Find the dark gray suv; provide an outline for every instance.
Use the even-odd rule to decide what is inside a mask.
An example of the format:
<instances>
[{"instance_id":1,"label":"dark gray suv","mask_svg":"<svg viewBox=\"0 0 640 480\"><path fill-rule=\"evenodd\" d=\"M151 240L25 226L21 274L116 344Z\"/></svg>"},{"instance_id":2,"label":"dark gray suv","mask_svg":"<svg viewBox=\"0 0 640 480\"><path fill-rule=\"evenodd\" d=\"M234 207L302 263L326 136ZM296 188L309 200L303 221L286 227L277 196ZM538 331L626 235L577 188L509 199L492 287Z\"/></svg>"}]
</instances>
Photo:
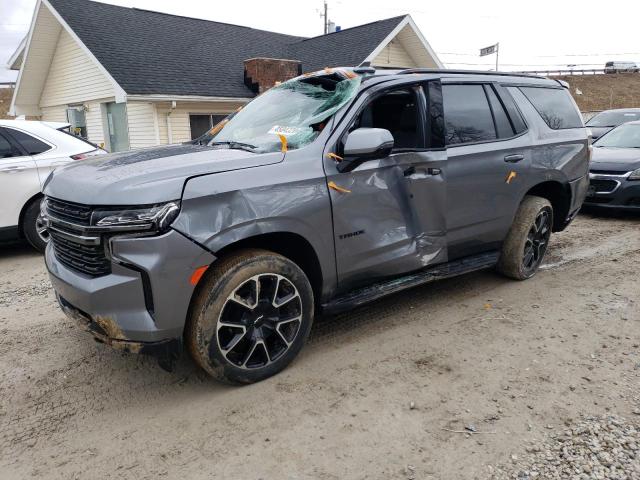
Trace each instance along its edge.
<instances>
[{"instance_id":1,"label":"dark gray suv","mask_svg":"<svg viewBox=\"0 0 640 480\"><path fill-rule=\"evenodd\" d=\"M543 260L551 232L563 230L577 214L588 188L589 137L567 88L557 81L529 76L429 70L380 71L363 67L331 69L299 77L272 88L192 143L110 155L74 164L54 172L46 182L42 212L51 236L45 261L61 307L100 341L129 352L154 353L168 368L185 345L197 363L213 377L236 383L252 383L277 373L293 360L309 336L314 314L346 310L399 290L480 269L495 267L506 276L521 280L533 276Z\"/></svg>"}]
</instances>

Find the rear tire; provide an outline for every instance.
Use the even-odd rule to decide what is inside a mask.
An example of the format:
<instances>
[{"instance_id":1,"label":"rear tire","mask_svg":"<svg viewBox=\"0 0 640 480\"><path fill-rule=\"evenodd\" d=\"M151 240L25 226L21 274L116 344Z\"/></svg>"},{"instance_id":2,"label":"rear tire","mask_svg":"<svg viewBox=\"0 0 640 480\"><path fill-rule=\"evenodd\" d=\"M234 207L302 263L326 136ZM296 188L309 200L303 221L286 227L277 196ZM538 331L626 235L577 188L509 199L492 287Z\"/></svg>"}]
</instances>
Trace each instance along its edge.
<instances>
[{"instance_id":1,"label":"rear tire","mask_svg":"<svg viewBox=\"0 0 640 480\"><path fill-rule=\"evenodd\" d=\"M545 198L534 196L526 196L520 205L511 228L503 245L501 255L497 267L498 271L508 277L518 280L524 280L534 276L542 262L548 245L553 223L553 210L549 201Z\"/></svg>"},{"instance_id":2,"label":"rear tire","mask_svg":"<svg viewBox=\"0 0 640 480\"><path fill-rule=\"evenodd\" d=\"M195 362L213 377L226 383L243 384L253 383L267 378L281 371L297 356L307 339L313 322L314 306L313 290L305 274L295 263L285 257L266 250L251 249L238 252L220 260L211 267L202 281L192 303L185 331L185 343Z\"/></svg>"},{"instance_id":3,"label":"rear tire","mask_svg":"<svg viewBox=\"0 0 640 480\"><path fill-rule=\"evenodd\" d=\"M26 239L32 247L42 254L45 250L49 240L49 235L40 217L40 204L43 198L37 198L29 204L24 213L21 228Z\"/></svg>"}]
</instances>

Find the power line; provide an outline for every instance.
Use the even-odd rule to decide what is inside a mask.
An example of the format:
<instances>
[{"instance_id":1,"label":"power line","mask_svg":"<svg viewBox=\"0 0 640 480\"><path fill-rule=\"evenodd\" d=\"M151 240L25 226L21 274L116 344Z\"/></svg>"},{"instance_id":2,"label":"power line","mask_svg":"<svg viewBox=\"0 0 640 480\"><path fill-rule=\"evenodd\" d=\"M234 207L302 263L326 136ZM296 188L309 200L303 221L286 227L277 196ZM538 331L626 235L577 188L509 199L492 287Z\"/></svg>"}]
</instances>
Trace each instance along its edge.
<instances>
[{"instance_id":1,"label":"power line","mask_svg":"<svg viewBox=\"0 0 640 480\"><path fill-rule=\"evenodd\" d=\"M583 54L567 54L545 55L527 55L534 58L550 58L573 57L584 57L607 56L630 55L640 55L640 52L629 52L627 53L605 53ZM468 53L452 52L437 52L438 55L466 56L474 57L478 57L477 53L472 54Z\"/></svg>"},{"instance_id":2,"label":"power line","mask_svg":"<svg viewBox=\"0 0 640 480\"><path fill-rule=\"evenodd\" d=\"M542 67L551 66L549 67L558 66L565 67L569 66L565 63L559 64L539 64L527 63L521 64L505 63L501 63L500 66L522 66L531 67L535 66ZM478 63L456 62L444 62L448 64L458 65L481 66L494 66L489 63ZM598 66L602 63L584 63L580 64L573 64L570 66L575 67Z\"/></svg>"}]
</instances>

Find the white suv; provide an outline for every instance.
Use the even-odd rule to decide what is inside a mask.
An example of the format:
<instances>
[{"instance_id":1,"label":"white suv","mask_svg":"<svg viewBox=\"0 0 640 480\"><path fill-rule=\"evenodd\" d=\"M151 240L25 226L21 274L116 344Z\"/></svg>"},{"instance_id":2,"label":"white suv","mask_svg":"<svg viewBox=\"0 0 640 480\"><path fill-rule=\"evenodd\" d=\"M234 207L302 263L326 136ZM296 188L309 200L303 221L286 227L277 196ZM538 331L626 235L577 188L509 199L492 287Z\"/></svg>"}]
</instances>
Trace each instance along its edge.
<instances>
[{"instance_id":1,"label":"white suv","mask_svg":"<svg viewBox=\"0 0 640 480\"><path fill-rule=\"evenodd\" d=\"M42 186L49 173L58 166L93 155L107 153L99 147L63 130L70 128L68 123L12 120L0 120L0 240L8 240L23 237L37 250L43 251L49 238L45 227L39 219Z\"/></svg>"}]
</instances>

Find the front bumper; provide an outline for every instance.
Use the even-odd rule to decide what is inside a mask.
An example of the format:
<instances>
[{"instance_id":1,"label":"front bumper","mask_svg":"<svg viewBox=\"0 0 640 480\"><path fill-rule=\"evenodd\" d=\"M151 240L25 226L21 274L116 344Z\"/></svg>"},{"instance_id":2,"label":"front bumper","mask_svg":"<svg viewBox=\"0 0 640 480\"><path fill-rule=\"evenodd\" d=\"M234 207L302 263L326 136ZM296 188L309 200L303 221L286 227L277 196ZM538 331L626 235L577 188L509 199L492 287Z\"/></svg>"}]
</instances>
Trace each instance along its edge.
<instances>
[{"instance_id":1,"label":"front bumper","mask_svg":"<svg viewBox=\"0 0 640 480\"><path fill-rule=\"evenodd\" d=\"M590 174L591 185L584 203L585 206L607 209L634 211L640 211L640 180L628 180L630 172L617 175L611 174Z\"/></svg>"},{"instance_id":2,"label":"front bumper","mask_svg":"<svg viewBox=\"0 0 640 480\"><path fill-rule=\"evenodd\" d=\"M52 284L62 309L71 318L77 321L98 340L120 349L137 353L147 353L162 352L180 343L194 286L190 281L191 276L198 267L211 264L215 259L213 255L178 232L171 230L164 235L151 237L114 237L109 240L111 274L94 277L73 270L58 260L51 244L46 249L45 260Z\"/></svg>"},{"instance_id":3,"label":"front bumper","mask_svg":"<svg viewBox=\"0 0 640 480\"><path fill-rule=\"evenodd\" d=\"M155 356L161 359L174 359L178 357L182 349L182 344L181 339L177 338L152 342L145 342L111 338L103 323L99 323L90 316L75 307L59 295L56 295L59 305L65 314L71 319L76 321L80 328L92 334L94 338L97 342L106 344L115 349L130 353L142 354ZM111 325L110 329L115 327Z\"/></svg>"}]
</instances>

